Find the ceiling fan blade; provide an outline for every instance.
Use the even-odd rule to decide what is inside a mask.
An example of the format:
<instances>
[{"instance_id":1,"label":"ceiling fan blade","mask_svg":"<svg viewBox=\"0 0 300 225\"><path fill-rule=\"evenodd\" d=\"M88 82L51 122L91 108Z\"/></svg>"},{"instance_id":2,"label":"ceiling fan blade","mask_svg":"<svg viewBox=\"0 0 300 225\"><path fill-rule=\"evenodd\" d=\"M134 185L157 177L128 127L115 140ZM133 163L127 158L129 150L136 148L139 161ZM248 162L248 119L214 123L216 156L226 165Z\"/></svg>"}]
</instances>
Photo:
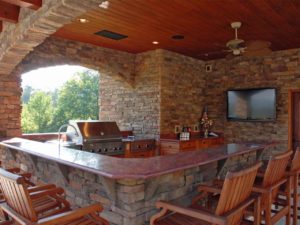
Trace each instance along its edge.
<instances>
[{"instance_id":1,"label":"ceiling fan blade","mask_svg":"<svg viewBox=\"0 0 300 225\"><path fill-rule=\"evenodd\" d=\"M253 50L248 51L248 49L242 54L245 56L263 56L268 55L272 53L272 50L268 48L261 48L263 49Z\"/></svg>"},{"instance_id":2,"label":"ceiling fan blade","mask_svg":"<svg viewBox=\"0 0 300 225\"><path fill-rule=\"evenodd\" d=\"M271 42L262 40L251 40L246 42L247 50L252 51L254 51L262 49L270 48L271 44Z\"/></svg>"}]
</instances>

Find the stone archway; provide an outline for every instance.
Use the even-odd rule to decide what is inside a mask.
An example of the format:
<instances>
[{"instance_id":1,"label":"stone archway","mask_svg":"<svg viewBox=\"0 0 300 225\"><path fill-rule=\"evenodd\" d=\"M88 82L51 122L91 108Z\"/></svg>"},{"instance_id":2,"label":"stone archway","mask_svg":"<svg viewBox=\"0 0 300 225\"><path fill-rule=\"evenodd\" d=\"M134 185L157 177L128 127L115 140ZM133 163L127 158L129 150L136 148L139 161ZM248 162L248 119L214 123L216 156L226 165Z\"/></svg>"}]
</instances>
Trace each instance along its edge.
<instances>
[{"instance_id":1,"label":"stone archway","mask_svg":"<svg viewBox=\"0 0 300 225\"><path fill-rule=\"evenodd\" d=\"M21 9L20 17L23 19L17 24L12 24L4 23L3 30L0 35L0 76L7 75L11 73L17 64L21 62L23 58L37 46L41 44L48 37L57 31L62 26L71 22L75 18L89 10L97 7L103 0L87 0L83 1L65 0L44 0L41 8L36 11L30 11L23 9Z\"/></svg>"},{"instance_id":2,"label":"stone archway","mask_svg":"<svg viewBox=\"0 0 300 225\"><path fill-rule=\"evenodd\" d=\"M59 38L50 37L44 41L41 45L37 46L34 50L23 59L10 75L0 76L0 86L4 87L0 93L1 114L0 119L0 136L21 136L21 110L20 98L22 94L21 83L21 74L39 68L66 64L73 65L78 65L98 71L103 78L108 77L111 79L118 80L123 86L131 92L134 80L134 69L135 55L129 53L112 50L94 46L87 44L66 40ZM122 119L122 112L120 111L113 119L118 121L122 124L127 119ZM4 94L5 96L1 98Z\"/></svg>"}]
</instances>

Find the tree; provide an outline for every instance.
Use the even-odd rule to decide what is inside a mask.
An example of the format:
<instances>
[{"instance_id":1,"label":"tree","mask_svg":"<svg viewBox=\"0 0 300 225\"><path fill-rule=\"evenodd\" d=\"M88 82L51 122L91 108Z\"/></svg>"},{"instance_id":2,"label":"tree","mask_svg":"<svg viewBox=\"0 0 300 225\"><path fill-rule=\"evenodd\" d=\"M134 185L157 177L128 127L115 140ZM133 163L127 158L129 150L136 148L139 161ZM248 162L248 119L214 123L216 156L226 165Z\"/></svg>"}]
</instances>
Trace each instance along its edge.
<instances>
[{"instance_id":1,"label":"tree","mask_svg":"<svg viewBox=\"0 0 300 225\"><path fill-rule=\"evenodd\" d=\"M25 86L23 90L22 98L22 102L23 104L27 104L29 102L31 95L34 90L31 86Z\"/></svg>"},{"instance_id":2,"label":"tree","mask_svg":"<svg viewBox=\"0 0 300 225\"><path fill-rule=\"evenodd\" d=\"M77 73L74 78L66 82L59 91L58 95L57 106L54 113L53 121L52 125L52 129L57 131L59 127L63 124L68 123L69 120L79 120L94 119L98 119L99 109L98 101L99 89L99 74L95 71L88 70L81 73Z\"/></svg>"},{"instance_id":3,"label":"tree","mask_svg":"<svg viewBox=\"0 0 300 225\"><path fill-rule=\"evenodd\" d=\"M30 98L29 102L28 103L23 105L22 116L22 128L24 133L45 132L49 132L49 127L52 122L53 110L52 103L52 99L51 95L41 91L38 91L33 94Z\"/></svg>"}]
</instances>

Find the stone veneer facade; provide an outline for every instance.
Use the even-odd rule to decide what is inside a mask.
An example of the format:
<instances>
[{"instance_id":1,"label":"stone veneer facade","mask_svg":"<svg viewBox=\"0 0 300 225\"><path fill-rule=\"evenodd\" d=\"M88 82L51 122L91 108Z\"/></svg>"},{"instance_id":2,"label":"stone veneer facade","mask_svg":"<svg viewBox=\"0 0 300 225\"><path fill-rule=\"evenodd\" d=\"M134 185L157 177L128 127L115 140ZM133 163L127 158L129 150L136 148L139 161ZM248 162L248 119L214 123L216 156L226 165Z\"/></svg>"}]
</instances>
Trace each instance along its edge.
<instances>
[{"instance_id":1,"label":"stone veneer facade","mask_svg":"<svg viewBox=\"0 0 300 225\"><path fill-rule=\"evenodd\" d=\"M287 143L288 123L288 90L299 87L299 73L300 49L275 52L268 56L262 57L237 57L230 60L223 59L206 62L164 50L158 50L137 54L132 54L98 47L87 44L51 37L29 54L22 61L9 76L0 76L0 102L1 106L0 131L0 136L15 136L20 135L20 115L21 109L19 101L21 93L20 82L20 75L25 72L42 67L67 64L80 65L100 71L100 120L115 120L122 129L133 129L135 134L140 137L157 138L162 134L174 132L175 125L187 125L191 126L198 123L204 106L207 105L209 110L209 116L215 121L214 130L224 132L227 141L238 141L258 139L275 139ZM257 87L277 87L277 120L273 122L231 122L226 120L226 90L232 88L254 88ZM212 64L213 71L209 73L204 72L205 64Z\"/></svg>"},{"instance_id":2,"label":"stone veneer facade","mask_svg":"<svg viewBox=\"0 0 300 225\"><path fill-rule=\"evenodd\" d=\"M21 114L20 97L22 91L20 87L20 74L14 71L15 67L22 61L24 57L58 29L68 23L85 12L98 6L101 0L87 0L83 1L65 0L43 0L43 6L38 10L34 10L26 8L21 8L19 16L19 22L16 24L3 21L3 28L0 34L0 114L0 137L15 136L21 135L21 131L20 114Z\"/></svg>"},{"instance_id":3,"label":"stone veneer facade","mask_svg":"<svg viewBox=\"0 0 300 225\"><path fill-rule=\"evenodd\" d=\"M66 194L66 198L74 208L83 207L95 203L99 203L104 206L104 211L100 214L109 221L111 225L147 225L152 215L156 213L155 203L160 200L167 201L171 201L185 205L190 204L192 198L197 194L196 188L199 184L212 179L216 176L218 169L218 163L214 162L209 164L166 174L147 179L118 179L114 180L79 169L61 164L19 151L0 146L0 159L4 168L19 167L25 171L32 173L32 179L34 183L40 184L47 183L52 183L64 189ZM253 152L230 158L224 165L224 172L231 168L240 168L252 164L256 158ZM223 177L224 173L219 173Z\"/></svg>"},{"instance_id":4,"label":"stone veneer facade","mask_svg":"<svg viewBox=\"0 0 300 225\"><path fill-rule=\"evenodd\" d=\"M287 146L288 136L288 91L292 89L299 89L300 85L300 49L293 49L282 51L274 52L268 56L262 57L238 57L231 60L224 59L211 61L213 68L213 72L207 74L206 97L206 103L209 108L209 115L215 120L215 129L224 132L227 141L264 140L270 140L270 139L282 141L284 150ZM227 121L226 116L226 90L237 88L256 88L258 87L275 87L277 90L277 110L276 108L277 118L275 122L237 122Z\"/></svg>"}]
</instances>

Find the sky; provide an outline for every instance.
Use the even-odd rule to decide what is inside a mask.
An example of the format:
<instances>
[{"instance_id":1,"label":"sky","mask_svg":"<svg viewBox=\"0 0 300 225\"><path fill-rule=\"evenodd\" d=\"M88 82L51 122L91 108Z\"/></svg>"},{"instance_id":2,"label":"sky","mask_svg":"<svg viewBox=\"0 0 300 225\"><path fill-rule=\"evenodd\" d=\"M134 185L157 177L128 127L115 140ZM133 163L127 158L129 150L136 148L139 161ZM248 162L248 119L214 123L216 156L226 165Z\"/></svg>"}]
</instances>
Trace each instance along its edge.
<instances>
[{"instance_id":1,"label":"sky","mask_svg":"<svg viewBox=\"0 0 300 225\"><path fill-rule=\"evenodd\" d=\"M30 86L34 88L35 89L39 89L47 91L50 91L61 86L75 74L75 73L80 72L87 70L87 68L79 66L76 66L65 65L61 66L57 66L49 67L42 68L25 73L22 76L22 89L26 86Z\"/></svg>"}]
</instances>

